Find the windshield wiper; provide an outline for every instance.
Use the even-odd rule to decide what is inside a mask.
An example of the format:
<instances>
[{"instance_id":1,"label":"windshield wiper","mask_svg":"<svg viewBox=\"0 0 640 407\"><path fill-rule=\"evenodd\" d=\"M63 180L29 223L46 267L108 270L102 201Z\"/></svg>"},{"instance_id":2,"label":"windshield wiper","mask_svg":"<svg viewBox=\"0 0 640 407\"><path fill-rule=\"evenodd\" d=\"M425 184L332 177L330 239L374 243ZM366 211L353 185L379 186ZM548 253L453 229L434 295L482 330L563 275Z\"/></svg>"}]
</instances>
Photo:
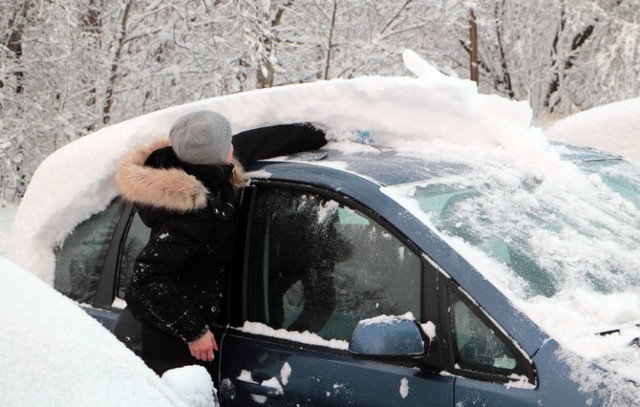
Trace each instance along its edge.
<instances>
[{"instance_id":1,"label":"windshield wiper","mask_svg":"<svg viewBox=\"0 0 640 407\"><path fill-rule=\"evenodd\" d=\"M621 334L622 329L623 330L635 328L640 328L640 323L634 325L616 329L599 332L595 333L597 334L595 335L606 336L613 334Z\"/></svg>"},{"instance_id":2,"label":"windshield wiper","mask_svg":"<svg viewBox=\"0 0 640 407\"><path fill-rule=\"evenodd\" d=\"M606 336L614 334L622 334L622 330L624 330L636 328L640 328L640 323L631 326L610 330L599 332L595 335ZM640 347L640 337L634 337L628 344L628 346L635 346Z\"/></svg>"}]
</instances>

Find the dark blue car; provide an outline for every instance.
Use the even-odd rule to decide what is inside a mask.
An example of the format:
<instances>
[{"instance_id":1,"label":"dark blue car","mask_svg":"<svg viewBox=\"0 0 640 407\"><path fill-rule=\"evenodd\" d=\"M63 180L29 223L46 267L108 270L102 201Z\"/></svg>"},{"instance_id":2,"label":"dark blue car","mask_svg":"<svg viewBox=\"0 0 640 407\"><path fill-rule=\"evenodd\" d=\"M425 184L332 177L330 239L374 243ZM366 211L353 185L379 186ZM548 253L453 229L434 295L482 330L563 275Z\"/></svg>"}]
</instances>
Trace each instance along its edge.
<instances>
[{"instance_id":1,"label":"dark blue car","mask_svg":"<svg viewBox=\"0 0 640 407\"><path fill-rule=\"evenodd\" d=\"M481 259L513 272L525 288L525 298L554 298L566 282L553 262L548 262L528 236L562 229L574 221L538 199L537 206L522 198L545 186L541 180L490 166L426 153L419 155L368 146L360 152L345 153L328 146L321 150L293 155L284 160L260 161L249 167L253 181L242 193L235 261L228 285L228 306L213 330L221 349L210 368L223 406L279 405L293 406L549 406L621 405L631 402L637 386L566 351L516 306L504 293L460 253L460 246L476 248L487 256ZM55 288L87 306L86 311L111 329L117 317L135 257L146 241L149 233L130 205L117 199L105 210L77 227L57 253ZM593 273L592 280L605 293L615 288L614 280L628 271L613 264L609 281L604 273ZM616 156L599 155L600 162L616 163ZM582 162L582 154L570 158ZM499 221L504 227L492 228Z\"/></svg>"}]
</instances>

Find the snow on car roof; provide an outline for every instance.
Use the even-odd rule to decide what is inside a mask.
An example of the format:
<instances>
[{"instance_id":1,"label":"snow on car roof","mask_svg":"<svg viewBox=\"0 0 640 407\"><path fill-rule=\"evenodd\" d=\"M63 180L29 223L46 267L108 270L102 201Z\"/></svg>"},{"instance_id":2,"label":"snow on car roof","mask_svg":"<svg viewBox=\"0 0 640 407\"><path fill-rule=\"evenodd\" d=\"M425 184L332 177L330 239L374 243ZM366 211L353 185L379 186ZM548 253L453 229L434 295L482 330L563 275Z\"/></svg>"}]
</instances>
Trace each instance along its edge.
<instances>
[{"instance_id":1,"label":"snow on car roof","mask_svg":"<svg viewBox=\"0 0 640 407\"><path fill-rule=\"evenodd\" d=\"M494 95L480 95L474 82L446 77L410 51L404 51L405 64L422 77L362 77L350 80L339 79L265 89L207 99L158 111L98 130L63 147L45 159L34 174L15 217L7 249L7 256L52 285L55 260L53 250L79 223L105 208L116 195L113 177L117 160L130 148L158 137L166 136L172 123L183 114L194 110L211 109L227 116L234 132L270 125L299 122L311 122L328 130L329 134L338 137L358 129L364 129L377 133L377 142L392 145L439 140L464 146L468 149L487 147L511 151L505 157L519 165L537 166L541 156L532 161L531 151L548 152L548 144L539 130L530 128L532 113L527 103L510 101ZM416 149L428 148L416 143Z\"/></svg>"}]
</instances>

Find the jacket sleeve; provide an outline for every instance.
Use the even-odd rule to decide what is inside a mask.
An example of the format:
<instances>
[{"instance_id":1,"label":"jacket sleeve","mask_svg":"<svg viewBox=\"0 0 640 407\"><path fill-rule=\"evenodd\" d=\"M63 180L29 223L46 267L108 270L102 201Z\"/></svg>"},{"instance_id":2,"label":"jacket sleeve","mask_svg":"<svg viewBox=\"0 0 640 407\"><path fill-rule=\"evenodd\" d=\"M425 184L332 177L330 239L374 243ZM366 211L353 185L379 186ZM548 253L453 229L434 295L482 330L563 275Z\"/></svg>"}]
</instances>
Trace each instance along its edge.
<instances>
[{"instance_id":1,"label":"jacket sleeve","mask_svg":"<svg viewBox=\"0 0 640 407\"><path fill-rule=\"evenodd\" d=\"M152 323L160 330L167 330L185 342L190 342L200 337L207 329L207 322L192 301L182 295L176 284L176 278L180 278L180 273L184 264L206 244L213 228L211 221L202 220L205 209L182 215L172 215L161 216L147 244L136 259L132 279L126 294L127 305L135 315Z\"/></svg>"},{"instance_id":2,"label":"jacket sleeve","mask_svg":"<svg viewBox=\"0 0 640 407\"><path fill-rule=\"evenodd\" d=\"M265 127L244 131L233 136L232 141L234 148L234 155L245 167L258 160L293 154L305 151L319 149L327 143L324 131L315 127L309 123L295 123L293 124L288 124Z\"/></svg>"}]
</instances>

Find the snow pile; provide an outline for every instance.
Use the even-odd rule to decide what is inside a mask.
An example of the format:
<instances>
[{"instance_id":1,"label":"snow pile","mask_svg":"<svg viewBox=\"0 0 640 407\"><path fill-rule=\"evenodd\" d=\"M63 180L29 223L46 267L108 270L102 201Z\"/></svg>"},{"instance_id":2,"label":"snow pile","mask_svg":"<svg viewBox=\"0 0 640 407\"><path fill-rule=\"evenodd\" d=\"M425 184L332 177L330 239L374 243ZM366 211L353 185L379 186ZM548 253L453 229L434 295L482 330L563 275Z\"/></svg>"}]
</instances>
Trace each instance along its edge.
<instances>
[{"instance_id":1,"label":"snow pile","mask_svg":"<svg viewBox=\"0 0 640 407\"><path fill-rule=\"evenodd\" d=\"M90 317L73 302L46 285L32 275L0 257L0 323L4 333L0 346L0 406L77 406L84 405L99 406L130 405L151 406L185 406L181 399L172 392L154 372L96 321Z\"/></svg>"},{"instance_id":2,"label":"snow pile","mask_svg":"<svg viewBox=\"0 0 640 407\"><path fill-rule=\"evenodd\" d=\"M607 151L613 152L640 162L640 98L634 98L593 108L570 116L555 123L546 130L549 139L597 148Z\"/></svg>"},{"instance_id":3,"label":"snow pile","mask_svg":"<svg viewBox=\"0 0 640 407\"><path fill-rule=\"evenodd\" d=\"M192 365L166 371L162 376L162 380L190 407L218 407L217 392L212 382L211 377L204 367L197 365Z\"/></svg>"}]
</instances>

